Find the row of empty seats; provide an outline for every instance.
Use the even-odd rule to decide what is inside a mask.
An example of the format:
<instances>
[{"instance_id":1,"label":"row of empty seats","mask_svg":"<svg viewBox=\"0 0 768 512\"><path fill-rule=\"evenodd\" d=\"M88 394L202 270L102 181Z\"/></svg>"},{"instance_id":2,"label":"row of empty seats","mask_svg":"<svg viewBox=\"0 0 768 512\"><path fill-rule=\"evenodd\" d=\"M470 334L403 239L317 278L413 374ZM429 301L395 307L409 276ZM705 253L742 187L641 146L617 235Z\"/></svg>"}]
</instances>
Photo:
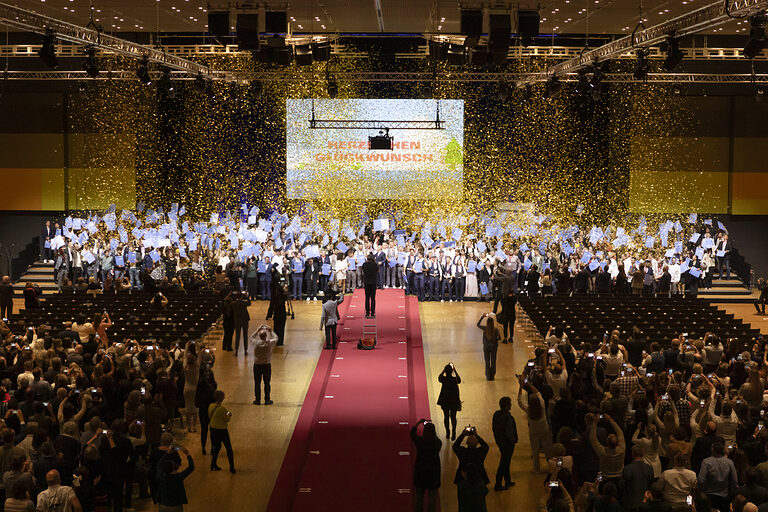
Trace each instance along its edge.
<instances>
[{"instance_id":1,"label":"row of empty seats","mask_svg":"<svg viewBox=\"0 0 768 512\"><path fill-rule=\"evenodd\" d=\"M110 342L116 342L131 339L137 340L142 343L157 343L164 347L177 342L184 343L190 340L199 340L216 322L221 314L221 296L213 293L168 296L168 303L164 309L156 309L151 306L151 295L138 293L136 294L107 294L92 296L54 295L47 296L39 308L22 310L11 318L12 329L21 334L23 330L16 321L22 319L27 326L47 324L56 332L60 330L64 322L77 320L81 315L93 320L95 326L103 312L107 311L114 325L107 332Z\"/></svg>"},{"instance_id":2,"label":"row of empty seats","mask_svg":"<svg viewBox=\"0 0 768 512\"><path fill-rule=\"evenodd\" d=\"M623 296L603 297L598 296L578 297L534 297L520 296L519 304L526 312L540 334L545 335L550 325L563 328L570 340L576 344L583 342L595 343L601 341L606 331L618 330L624 340L630 336L635 326L640 328L649 342L657 341L664 344L683 333L688 333L690 339L702 338L708 331L717 334L721 339L736 338L749 340L759 335L759 329L752 329L740 320L703 300L685 297L661 298L649 298L634 296Z\"/></svg>"}]
</instances>

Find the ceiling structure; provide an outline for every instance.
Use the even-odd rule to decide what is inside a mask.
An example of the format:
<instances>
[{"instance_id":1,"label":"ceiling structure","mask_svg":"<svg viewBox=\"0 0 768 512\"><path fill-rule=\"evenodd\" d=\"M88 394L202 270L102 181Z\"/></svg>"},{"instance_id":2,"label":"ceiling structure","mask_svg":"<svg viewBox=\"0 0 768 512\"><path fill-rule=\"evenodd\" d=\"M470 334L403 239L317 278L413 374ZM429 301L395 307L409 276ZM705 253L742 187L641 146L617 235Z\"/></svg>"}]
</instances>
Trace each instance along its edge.
<instances>
[{"instance_id":1,"label":"ceiling structure","mask_svg":"<svg viewBox=\"0 0 768 512\"><path fill-rule=\"evenodd\" d=\"M287 10L291 31L300 33L391 34L410 34L431 33L454 34L460 31L460 1L454 0L300 0L279 3L269 0L266 4L266 9ZM106 33L144 32L204 34L207 30L208 0L6 0L7 3L84 26L89 22L91 3L95 22L103 27ZM712 0L543 0L538 4L515 3L514 7L539 9L541 18L540 33L544 35L585 34L629 35L640 20L641 4L645 26L651 26L712 3ZM748 34L750 24L745 20L734 20L705 34ZM461 2L464 7L487 7L492 3L492 8L512 9L512 2L503 1L478 3Z\"/></svg>"}]
</instances>

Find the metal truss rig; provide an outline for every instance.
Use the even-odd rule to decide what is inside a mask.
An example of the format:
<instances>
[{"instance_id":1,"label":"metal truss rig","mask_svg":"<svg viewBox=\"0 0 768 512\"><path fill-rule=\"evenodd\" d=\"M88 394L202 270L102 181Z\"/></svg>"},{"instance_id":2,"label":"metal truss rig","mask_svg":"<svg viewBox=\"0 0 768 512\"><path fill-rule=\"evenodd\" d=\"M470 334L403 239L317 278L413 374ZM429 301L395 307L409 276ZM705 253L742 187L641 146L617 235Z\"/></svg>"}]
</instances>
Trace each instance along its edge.
<instances>
[{"instance_id":1,"label":"metal truss rig","mask_svg":"<svg viewBox=\"0 0 768 512\"><path fill-rule=\"evenodd\" d=\"M310 129L357 129L378 130L382 129L415 130L443 129L444 121L437 120L429 121L400 121L378 120L328 120L310 119Z\"/></svg>"},{"instance_id":2,"label":"metal truss rig","mask_svg":"<svg viewBox=\"0 0 768 512\"><path fill-rule=\"evenodd\" d=\"M64 22L56 19L0 2L0 23L12 27L31 32L43 34L50 30L54 32L56 38L70 42L90 46L117 54L138 58L147 57L151 62L155 62L172 69L198 74L202 74L213 79L231 80L231 73L213 70L208 67L180 57L169 54L161 50L138 44L106 34L101 31Z\"/></svg>"},{"instance_id":3,"label":"metal truss rig","mask_svg":"<svg viewBox=\"0 0 768 512\"><path fill-rule=\"evenodd\" d=\"M719 26L736 18L743 18L768 8L768 0L722 0L683 15L648 28L644 28L635 32L631 35L606 44L595 49L584 51L580 56L572 58L549 67L545 72L531 75L525 79L517 82L518 86L533 82L540 81L536 75L558 76L584 68L597 62L611 59L637 48L641 48L659 44L671 36L681 37Z\"/></svg>"},{"instance_id":4,"label":"metal truss rig","mask_svg":"<svg viewBox=\"0 0 768 512\"><path fill-rule=\"evenodd\" d=\"M89 78L85 71L0 71L0 83L4 80L43 80L100 82L113 80L120 81L136 81L135 70L117 70L115 71L102 71L98 78ZM768 83L768 74L720 74L698 73L650 73L645 81L649 83L732 83L737 84L760 83ZM437 81L449 83L506 83L511 84L524 80L528 83L544 82L548 79L548 75L538 74L532 77L528 74L467 72L467 73L437 73ZM336 80L354 82L417 82L433 84L436 79L433 73L404 72L394 73L365 72L338 72L333 74ZM245 84L256 80L266 82L299 82L325 80L315 74L285 71L266 71L264 72L237 72L233 73L237 82ZM601 80L606 83L644 83L634 78L633 73L606 73ZM175 71L171 73L171 79L181 81L197 79L198 75L194 72ZM563 81L578 81L578 73L566 73L559 78ZM162 76L157 72L149 72L154 81ZM432 125L435 121L423 121Z\"/></svg>"}]
</instances>

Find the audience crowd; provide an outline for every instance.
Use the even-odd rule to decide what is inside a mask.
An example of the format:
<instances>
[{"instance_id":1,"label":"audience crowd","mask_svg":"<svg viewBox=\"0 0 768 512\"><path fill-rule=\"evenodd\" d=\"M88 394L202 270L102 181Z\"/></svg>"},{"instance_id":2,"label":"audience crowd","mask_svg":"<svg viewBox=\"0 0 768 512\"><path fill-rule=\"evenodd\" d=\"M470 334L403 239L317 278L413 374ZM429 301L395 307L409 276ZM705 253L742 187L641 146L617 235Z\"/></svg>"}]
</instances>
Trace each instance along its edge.
<instances>
[{"instance_id":1,"label":"audience crowd","mask_svg":"<svg viewBox=\"0 0 768 512\"><path fill-rule=\"evenodd\" d=\"M6 511L35 509L42 512L77 511L118 511L131 509L135 497L150 498L163 510L181 510L186 501L183 480L195 468L188 450L176 441L172 432L199 432L204 454L210 425L212 449L217 452L223 441L221 430L230 415L221 405L223 393L218 392L213 372L215 360L213 350L203 342L191 342L166 348L138 342L110 343L108 333L112 323L107 311L95 318L74 318L63 325L26 325L19 316L0 323L0 474L0 505L4 502ZM213 460L211 469L219 469ZM230 470L235 470L230 457Z\"/></svg>"}]
</instances>

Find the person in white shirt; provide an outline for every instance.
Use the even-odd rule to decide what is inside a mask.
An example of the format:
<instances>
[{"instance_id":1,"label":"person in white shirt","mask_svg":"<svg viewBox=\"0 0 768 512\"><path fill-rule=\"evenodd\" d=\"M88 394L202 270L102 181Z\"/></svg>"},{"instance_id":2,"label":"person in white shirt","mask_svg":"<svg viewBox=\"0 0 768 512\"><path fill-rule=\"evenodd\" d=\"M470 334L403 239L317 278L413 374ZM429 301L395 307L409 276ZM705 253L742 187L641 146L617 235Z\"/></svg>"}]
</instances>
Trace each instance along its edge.
<instances>
[{"instance_id":1,"label":"person in white shirt","mask_svg":"<svg viewBox=\"0 0 768 512\"><path fill-rule=\"evenodd\" d=\"M675 258L672 258L669 268L671 279L670 295L680 293L679 286L680 285L681 273L680 266Z\"/></svg>"},{"instance_id":2,"label":"person in white shirt","mask_svg":"<svg viewBox=\"0 0 768 512\"><path fill-rule=\"evenodd\" d=\"M36 512L82 512L82 507L73 489L68 486L62 486L58 470L51 470L46 475L47 489L43 491L38 495Z\"/></svg>"},{"instance_id":3,"label":"person in white shirt","mask_svg":"<svg viewBox=\"0 0 768 512\"><path fill-rule=\"evenodd\" d=\"M270 397L271 389L271 360L273 351L278 341L278 337L270 327L266 325L261 325L251 336L251 343L253 347L254 362L253 368L255 391L255 398L252 404L261 405L261 383L262 379L264 383L264 389L265 405L271 405L273 402Z\"/></svg>"}]
</instances>

